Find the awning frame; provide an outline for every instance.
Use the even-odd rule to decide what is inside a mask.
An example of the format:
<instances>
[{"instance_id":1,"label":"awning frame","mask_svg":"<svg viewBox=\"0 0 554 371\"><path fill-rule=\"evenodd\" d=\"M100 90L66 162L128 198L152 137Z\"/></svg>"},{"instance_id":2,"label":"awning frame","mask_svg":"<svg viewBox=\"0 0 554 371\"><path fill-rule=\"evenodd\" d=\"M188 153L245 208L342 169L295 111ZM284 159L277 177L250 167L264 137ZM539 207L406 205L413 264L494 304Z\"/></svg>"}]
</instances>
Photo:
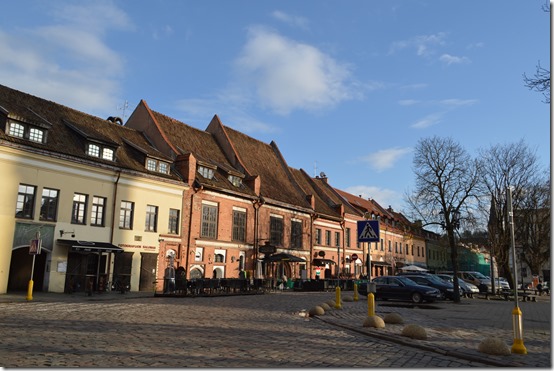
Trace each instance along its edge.
<instances>
[{"instance_id":1,"label":"awning frame","mask_svg":"<svg viewBox=\"0 0 554 371\"><path fill-rule=\"evenodd\" d=\"M73 240L61 239L57 239L58 244L66 245L70 246L72 251L79 252L90 252L101 253L105 252L112 253L120 253L124 251L123 249L117 246L110 243L104 242L89 241Z\"/></svg>"}]
</instances>

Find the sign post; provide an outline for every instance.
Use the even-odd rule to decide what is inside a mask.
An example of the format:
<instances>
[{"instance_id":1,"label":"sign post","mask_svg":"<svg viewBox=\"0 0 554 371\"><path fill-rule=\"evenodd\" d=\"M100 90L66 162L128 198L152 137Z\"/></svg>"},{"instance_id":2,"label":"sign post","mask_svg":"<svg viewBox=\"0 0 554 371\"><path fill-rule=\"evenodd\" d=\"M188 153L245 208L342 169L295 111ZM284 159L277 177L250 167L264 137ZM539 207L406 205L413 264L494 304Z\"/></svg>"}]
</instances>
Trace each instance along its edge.
<instances>
[{"instance_id":1,"label":"sign post","mask_svg":"<svg viewBox=\"0 0 554 371\"><path fill-rule=\"evenodd\" d=\"M371 242L379 242L380 237L379 224L379 220L365 220L363 221L357 221L357 228L358 242L368 242L368 252L367 256L368 266L367 299L368 301L368 316L375 316L375 303L374 298L375 284L371 284Z\"/></svg>"},{"instance_id":2,"label":"sign post","mask_svg":"<svg viewBox=\"0 0 554 371\"><path fill-rule=\"evenodd\" d=\"M36 255L40 254L41 252L42 241L40 237L40 230L36 234L36 238L30 241L29 250L29 254L33 255L32 260L31 277L28 286L27 295L26 299L29 301L33 300L33 295L32 297L34 283L33 281L33 277L35 262Z\"/></svg>"}]
</instances>

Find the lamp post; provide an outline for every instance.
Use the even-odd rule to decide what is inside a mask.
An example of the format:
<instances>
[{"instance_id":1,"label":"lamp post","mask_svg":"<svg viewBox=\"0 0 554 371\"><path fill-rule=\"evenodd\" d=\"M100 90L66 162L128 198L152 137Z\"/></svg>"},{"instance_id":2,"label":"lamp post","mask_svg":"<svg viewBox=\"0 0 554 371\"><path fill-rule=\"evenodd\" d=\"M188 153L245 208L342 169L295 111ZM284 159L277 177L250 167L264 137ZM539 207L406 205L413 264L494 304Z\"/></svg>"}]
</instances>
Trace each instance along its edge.
<instances>
[{"instance_id":1,"label":"lamp post","mask_svg":"<svg viewBox=\"0 0 554 371\"><path fill-rule=\"evenodd\" d=\"M515 245L515 239L512 203L512 192L510 187L508 185L507 192L507 201L508 221L510 228L510 235L513 264L513 271L514 293L514 298L515 306L512 312L512 316L514 340L511 350L512 353L523 354L527 354L527 351L524 345L523 341L522 318L522 313L518 304L517 273L517 257Z\"/></svg>"}]
</instances>

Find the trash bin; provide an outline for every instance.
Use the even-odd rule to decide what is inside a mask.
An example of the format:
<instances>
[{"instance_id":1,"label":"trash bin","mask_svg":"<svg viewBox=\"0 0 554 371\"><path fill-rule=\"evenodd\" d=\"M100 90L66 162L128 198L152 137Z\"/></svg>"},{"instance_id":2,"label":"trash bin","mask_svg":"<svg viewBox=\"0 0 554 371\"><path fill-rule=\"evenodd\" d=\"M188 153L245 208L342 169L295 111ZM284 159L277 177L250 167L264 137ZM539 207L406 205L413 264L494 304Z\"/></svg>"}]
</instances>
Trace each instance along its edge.
<instances>
[{"instance_id":1,"label":"trash bin","mask_svg":"<svg viewBox=\"0 0 554 371\"><path fill-rule=\"evenodd\" d=\"M294 282L293 280L289 278L287 281L287 286L289 289L293 289L294 287Z\"/></svg>"}]
</instances>

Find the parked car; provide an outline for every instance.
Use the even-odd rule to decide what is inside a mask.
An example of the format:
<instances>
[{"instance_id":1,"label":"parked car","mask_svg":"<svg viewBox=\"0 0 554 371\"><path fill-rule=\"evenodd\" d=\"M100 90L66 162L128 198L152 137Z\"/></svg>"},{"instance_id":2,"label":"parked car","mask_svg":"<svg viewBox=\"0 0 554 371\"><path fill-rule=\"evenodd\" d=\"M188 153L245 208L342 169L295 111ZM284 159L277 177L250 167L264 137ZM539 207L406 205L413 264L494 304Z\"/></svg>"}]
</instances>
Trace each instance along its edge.
<instances>
[{"instance_id":1,"label":"parked car","mask_svg":"<svg viewBox=\"0 0 554 371\"><path fill-rule=\"evenodd\" d=\"M437 289L427 286L419 285L407 277L401 276L381 276L373 279L372 282L376 284L376 291L374 294L376 299L384 299L382 300L393 299L411 301L415 303L420 303L424 301L433 302L441 298L441 292ZM363 295L367 295L367 285L361 284L359 288L359 293Z\"/></svg>"},{"instance_id":2,"label":"parked car","mask_svg":"<svg viewBox=\"0 0 554 371\"><path fill-rule=\"evenodd\" d=\"M459 278L458 283L460 288L465 296L471 298L473 297L473 294L477 294L480 292L479 291L478 287L471 283L465 281ZM453 284L454 279L452 275L444 274L438 274L435 276L437 276L442 279Z\"/></svg>"},{"instance_id":3,"label":"parked car","mask_svg":"<svg viewBox=\"0 0 554 371\"><path fill-rule=\"evenodd\" d=\"M403 273L402 276L407 277L418 284L431 287L438 289L441 293L441 299L447 299L452 300L454 297L454 287L452 283L444 281L437 276L433 274L419 273ZM463 296L463 290L459 288L459 297Z\"/></svg>"},{"instance_id":4,"label":"parked car","mask_svg":"<svg viewBox=\"0 0 554 371\"><path fill-rule=\"evenodd\" d=\"M476 271L458 271L457 273L459 278L463 279L464 281L472 283L478 287L481 285L486 285L488 291L492 290L491 284L491 280L481 273ZM453 274L453 272L439 272L442 273L449 274Z\"/></svg>"}]
</instances>

